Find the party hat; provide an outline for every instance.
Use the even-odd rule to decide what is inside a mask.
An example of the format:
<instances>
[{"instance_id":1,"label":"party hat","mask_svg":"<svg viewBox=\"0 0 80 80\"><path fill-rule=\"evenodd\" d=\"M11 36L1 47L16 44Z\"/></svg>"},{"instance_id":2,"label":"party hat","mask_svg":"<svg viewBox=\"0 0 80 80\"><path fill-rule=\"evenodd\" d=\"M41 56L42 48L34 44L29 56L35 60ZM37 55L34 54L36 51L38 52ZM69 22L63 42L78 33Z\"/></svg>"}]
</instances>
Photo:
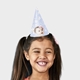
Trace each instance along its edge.
<instances>
[{"instance_id":1,"label":"party hat","mask_svg":"<svg viewBox=\"0 0 80 80\"><path fill-rule=\"evenodd\" d=\"M39 37L44 36L49 34L49 33L46 27L40 14L38 10L35 10L35 12L32 26L30 36L33 37Z\"/></svg>"}]
</instances>

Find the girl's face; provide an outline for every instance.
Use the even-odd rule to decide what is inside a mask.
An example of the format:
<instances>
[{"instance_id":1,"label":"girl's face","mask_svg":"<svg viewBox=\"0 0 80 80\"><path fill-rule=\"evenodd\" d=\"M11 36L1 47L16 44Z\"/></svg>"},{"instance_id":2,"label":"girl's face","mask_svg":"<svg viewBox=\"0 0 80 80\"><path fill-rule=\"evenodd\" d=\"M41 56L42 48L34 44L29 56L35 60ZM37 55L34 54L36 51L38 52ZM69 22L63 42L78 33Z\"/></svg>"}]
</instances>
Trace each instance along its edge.
<instances>
[{"instance_id":1,"label":"girl's face","mask_svg":"<svg viewBox=\"0 0 80 80\"><path fill-rule=\"evenodd\" d=\"M32 68L33 71L42 72L40 73L44 72L48 72L49 69L53 64L55 57L54 53L54 49L52 45L52 42L51 41L47 39L43 39L42 41L37 40L33 41L29 50L29 53L25 52L25 56L27 60L29 60L32 67Z\"/></svg>"}]
</instances>

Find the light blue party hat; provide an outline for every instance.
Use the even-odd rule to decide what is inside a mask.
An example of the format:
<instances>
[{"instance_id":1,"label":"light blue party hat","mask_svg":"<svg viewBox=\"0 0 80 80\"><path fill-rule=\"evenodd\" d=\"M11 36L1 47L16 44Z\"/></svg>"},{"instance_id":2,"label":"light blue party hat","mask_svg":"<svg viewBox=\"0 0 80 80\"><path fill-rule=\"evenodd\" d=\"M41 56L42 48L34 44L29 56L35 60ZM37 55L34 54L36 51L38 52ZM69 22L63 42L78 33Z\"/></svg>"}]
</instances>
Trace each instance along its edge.
<instances>
[{"instance_id":1,"label":"light blue party hat","mask_svg":"<svg viewBox=\"0 0 80 80\"><path fill-rule=\"evenodd\" d=\"M42 19L41 15L40 15L38 10L35 10L35 12L32 26L30 36L33 37L39 37L44 36L49 34L49 33Z\"/></svg>"}]
</instances>

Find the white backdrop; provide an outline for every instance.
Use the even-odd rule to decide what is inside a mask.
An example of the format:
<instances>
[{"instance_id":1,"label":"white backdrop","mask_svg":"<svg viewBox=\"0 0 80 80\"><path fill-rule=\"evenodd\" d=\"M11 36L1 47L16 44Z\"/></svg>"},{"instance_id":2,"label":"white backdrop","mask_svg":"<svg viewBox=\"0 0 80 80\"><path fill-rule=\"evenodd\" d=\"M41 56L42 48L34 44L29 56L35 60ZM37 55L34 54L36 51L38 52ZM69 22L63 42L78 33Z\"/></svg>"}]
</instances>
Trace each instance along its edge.
<instances>
[{"instance_id":1,"label":"white backdrop","mask_svg":"<svg viewBox=\"0 0 80 80\"><path fill-rule=\"evenodd\" d=\"M29 34L31 26L32 26L33 17L36 6L37 7L49 31L49 32L53 33L53 34L55 37L60 46L61 50L61 54L63 63L62 70L61 80L80 80L80 60L80 56L79 58L80 52L80 37L79 33L80 29L79 30L80 24L80 4L79 0L0 0L0 80L10 80L11 76L11 74L13 62L16 46L18 42L21 37L26 36Z\"/></svg>"}]
</instances>

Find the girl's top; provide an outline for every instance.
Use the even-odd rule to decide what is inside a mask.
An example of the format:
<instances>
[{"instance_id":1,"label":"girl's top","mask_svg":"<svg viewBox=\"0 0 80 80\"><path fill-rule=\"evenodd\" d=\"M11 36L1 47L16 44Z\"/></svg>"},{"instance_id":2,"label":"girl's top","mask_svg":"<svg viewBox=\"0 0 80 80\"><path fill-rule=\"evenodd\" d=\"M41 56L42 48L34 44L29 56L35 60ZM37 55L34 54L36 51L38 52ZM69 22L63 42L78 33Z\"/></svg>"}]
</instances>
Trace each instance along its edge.
<instances>
[{"instance_id":1,"label":"girl's top","mask_svg":"<svg viewBox=\"0 0 80 80\"><path fill-rule=\"evenodd\" d=\"M29 80L29 77L28 77L23 80Z\"/></svg>"}]
</instances>

